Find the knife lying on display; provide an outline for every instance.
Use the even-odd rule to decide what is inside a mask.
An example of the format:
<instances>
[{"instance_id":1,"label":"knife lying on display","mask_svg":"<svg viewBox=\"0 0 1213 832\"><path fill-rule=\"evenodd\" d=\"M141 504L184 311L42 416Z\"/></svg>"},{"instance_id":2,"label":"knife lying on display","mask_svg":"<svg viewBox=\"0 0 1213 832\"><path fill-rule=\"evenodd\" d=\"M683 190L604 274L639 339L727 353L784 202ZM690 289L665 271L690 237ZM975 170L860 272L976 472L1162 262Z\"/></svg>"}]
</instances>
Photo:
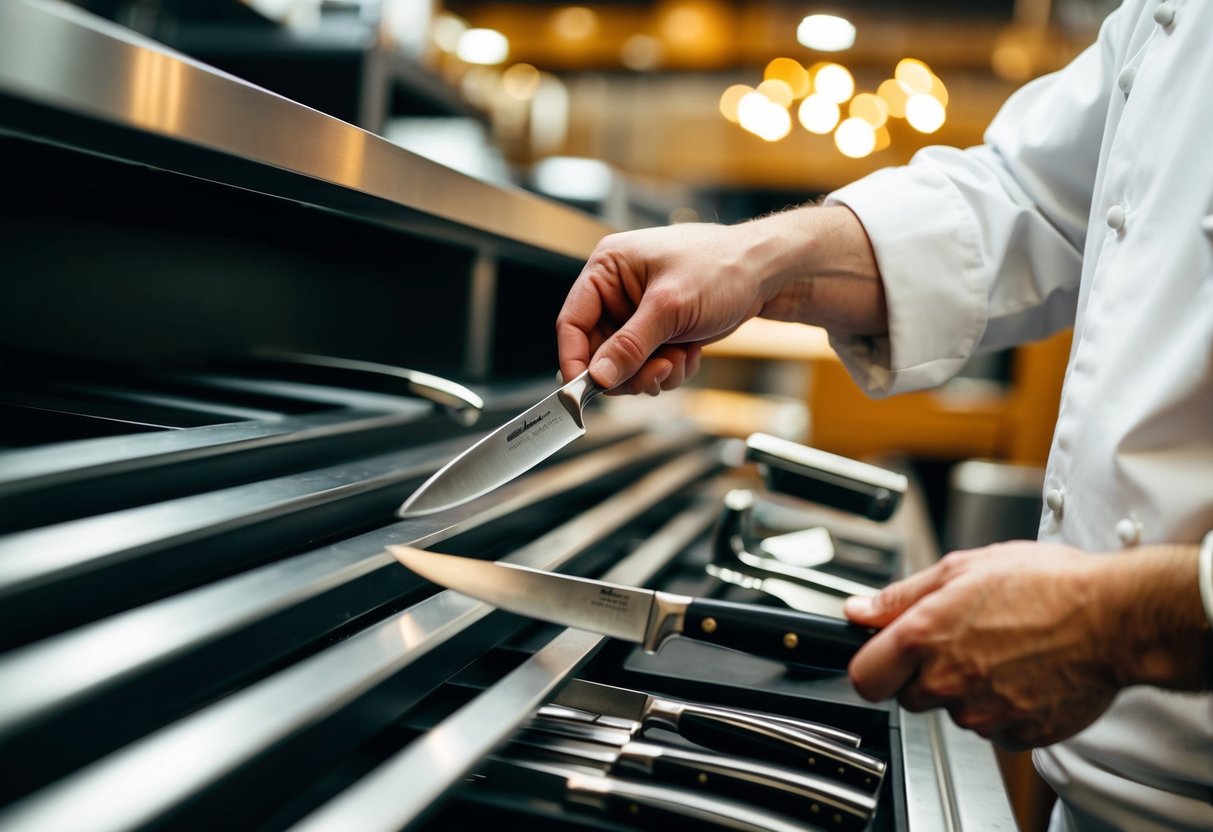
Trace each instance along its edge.
<instances>
[{"instance_id":1,"label":"knife lying on display","mask_svg":"<svg viewBox=\"0 0 1213 832\"><path fill-rule=\"evenodd\" d=\"M553 705L567 710L566 718L585 718L589 721L603 721L602 716L639 723L644 728L654 727L669 730L696 744L729 752L748 753L737 747L740 742L752 747L783 747L796 756L813 749L806 743L818 736L852 748L859 748L861 736L829 725L753 710L694 702L575 678L568 681L552 701Z\"/></svg>"},{"instance_id":2,"label":"knife lying on display","mask_svg":"<svg viewBox=\"0 0 1213 832\"><path fill-rule=\"evenodd\" d=\"M747 760L768 770L792 771L843 783L870 794L879 790L886 767L885 762L867 753L816 737L810 740L811 751L775 760L747 753L744 744L689 753L697 754L692 761L695 765L704 760L720 761L719 766L742 777L752 777L754 769ZM637 739L638 732L635 728L586 723L557 716L547 716L542 713L526 724L532 736L549 735L602 744L625 750L630 747L645 748L652 744ZM670 754L681 753L681 749L669 749ZM774 765L782 765L783 769L775 769ZM626 756L620 760L626 765ZM673 757L675 765L679 758Z\"/></svg>"},{"instance_id":3,"label":"knife lying on display","mask_svg":"<svg viewBox=\"0 0 1213 832\"><path fill-rule=\"evenodd\" d=\"M583 410L591 399L605 390L594 382L586 371L516 417L490 433L442 467L419 487L398 509L397 516L404 518L425 515L452 508L481 496L521 475L586 433Z\"/></svg>"},{"instance_id":4,"label":"knife lying on display","mask_svg":"<svg viewBox=\"0 0 1213 832\"><path fill-rule=\"evenodd\" d=\"M704 793L702 789L682 789L628 779L609 777L594 769L493 754L479 773L471 778L461 791L462 796L498 807L515 808L527 803L545 806L554 814L566 811L623 822L627 827L667 832L671 829L713 827L734 832L805 832L804 822L773 813L761 807Z\"/></svg>"},{"instance_id":5,"label":"knife lying on display","mask_svg":"<svg viewBox=\"0 0 1213 832\"><path fill-rule=\"evenodd\" d=\"M655 652L670 636L681 636L793 664L833 670L845 669L853 654L876 632L838 619L802 612L685 596L558 574L511 564L433 553L401 545L388 545L387 550L405 566L430 581L517 614L638 643L648 652Z\"/></svg>"},{"instance_id":6,"label":"knife lying on display","mask_svg":"<svg viewBox=\"0 0 1213 832\"><path fill-rule=\"evenodd\" d=\"M629 739L624 731L616 740L600 741L567 737L539 730L525 729L510 742L509 751L576 765L599 765L606 776L634 779L677 788L706 790L721 797L761 806L792 817L829 819L831 829L863 829L875 811L877 799L873 794L813 775L745 758L738 758ZM614 729L599 729L603 734Z\"/></svg>"}]
</instances>

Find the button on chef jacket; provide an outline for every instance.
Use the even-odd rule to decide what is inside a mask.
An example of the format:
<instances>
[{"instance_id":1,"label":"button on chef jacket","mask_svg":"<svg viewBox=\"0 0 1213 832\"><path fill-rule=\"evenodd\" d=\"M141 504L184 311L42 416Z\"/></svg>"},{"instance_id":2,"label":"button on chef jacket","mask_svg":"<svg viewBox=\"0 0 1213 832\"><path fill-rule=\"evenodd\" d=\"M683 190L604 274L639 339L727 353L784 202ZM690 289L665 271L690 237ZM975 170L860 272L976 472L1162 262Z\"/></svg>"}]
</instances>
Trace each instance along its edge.
<instances>
[{"instance_id":1,"label":"button on chef jacket","mask_svg":"<svg viewBox=\"0 0 1213 832\"><path fill-rule=\"evenodd\" d=\"M1039 538L1102 553L1122 550L1127 542L1198 542L1213 526L1213 1L1127 2L1104 22L1097 42L1061 71L1030 83L1008 99L978 148L925 148L907 166L878 172L830 195L856 212L871 238L887 293L890 335L879 338L835 338L832 342L855 379L874 396L939 385L979 350L1007 347L1073 325L1074 334L1044 490L1059 496L1043 511ZM1092 817L1123 830L1213 829L1213 697L1140 686L1124 690L1104 716L1073 739L1034 752L1036 765L1070 808L1054 825L1104 829ZM1134 522L1136 534L1124 542L1116 529Z\"/></svg>"}]
</instances>

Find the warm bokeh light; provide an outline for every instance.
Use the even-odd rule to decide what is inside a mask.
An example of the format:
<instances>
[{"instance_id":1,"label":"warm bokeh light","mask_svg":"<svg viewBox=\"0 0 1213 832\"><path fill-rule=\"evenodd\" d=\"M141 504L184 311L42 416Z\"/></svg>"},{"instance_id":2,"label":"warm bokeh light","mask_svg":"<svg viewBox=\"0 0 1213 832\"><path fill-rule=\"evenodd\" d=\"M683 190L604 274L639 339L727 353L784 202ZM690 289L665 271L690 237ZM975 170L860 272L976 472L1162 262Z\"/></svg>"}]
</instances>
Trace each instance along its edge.
<instances>
[{"instance_id":1,"label":"warm bokeh light","mask_svg":"<svg viewBox=\"0 0 1213 832\"><path fill-rule=\"evenodd\" d=\"M490 66L502 63L507 59L509 52L508 39L501 33L493 29L476 28L466 30L459 39L456 55L462 60L468 63Z\"/></svg>"},{"instance_id":2,"label":"warm bokeh light","mask_svg":"<svg viewBox=\"0 0 1213 832\"><path fill-rule=\"evenodd\" d=\"M932 86L933 73L925 63L919 60L911 58L902 59L897 65L893 77L899 82L911 93L928 93Z\"/></svg>"},{"instance_id":3,"label":"warm bokeh light","mask_svg":"<svg viewBox=\"0 0 1213 832\"><path fill-rule=\"evenodd\" d=\"M897 81L893 79L886 79L880 85L876 94L885 102L890 116L900 118L905 118L905 107L908 96L906 89Z\"/></svg>"},{"instance_id":4,"label":"warm bokeh light","mask_svg":"<svg viewBox=\"0 0 1213 832\"><path fill-rule=\"evenodd\" d=\"M519 101L527 101L534 97L540 83L540 74L537 68L529 64L521 63L510 66L504 72L501 79L502 87L506 94Z\"/></svg>"},{"instance_id":5,"label":"warm bokeh light","mask_svg":"<svg viewBox=\"0 0 1213 832\"><path fill-rule=\"evenodd\" d=\"M736 84L727 88L722 95L719 102L719 108L722 115L729 121L734 123L738 123L738 106L741 99L746 95L755 91L751 86L740 84Z\"/></svg>"},{"instance_id":6,"label":"warm bokeh light","mask_svg":"<svg viewBox=\"0 0 1213 832\"><path fill-rule=\"evenodd\" d=\"M862 158L872 153L876 145L876 135L872 125L860 118L848 118L840 123L834 135L835 144L841 153L852 158Z\"/></svg>"},{"instance_id":7,"label":"warm bokeh light","mask_svg":"<svg viewBox=\"0 0 1213 832\"><path fill-rule=\"evenodd\" d=\"M793 92L790 86L784 81L777 79L771 79L763 81L757 88L757 91L761 93L774 103L786 108L791 106L793 99Z\"/></svg>"},{"instance_id":8,"label":"warm bokeh light","mask_svg":"<svg viewBox=\"0 0 1213 832\"><path fill-rule=\"evenodd\" d=\"M751 92L742 97L738 104L738 119L741 127L767 141L777 141L787 136L791 129L791 118L787 110L771 101L759 92Z\"/></svg>"},{"instance_id":9,"label":"warm bokeh light","mask_svg":"<svg viewBox=\"0 0 1213 832\"><path fill-rule=\"evenodd\" d=\"M906 119L913 128L923 133L933 133L941 127L946 119L946 111L942 104L935 98L926 94L914 94L909 97L906 104Z\"/></svg>"},{"instance_id":10,"label":"warm bokeh light","mask_svg":"<svg viewBox=\"0 0 1213 832\"><path fill-rule=\"evenodd\" d=\"M938 76L932 74L931 79L932 83L930 88L926 93L935 98L945 109L949 103L949 94L946 87Z\"/></svg>"},{"instance_id":11,"label":"warm bokeh light","mask_svg":"<svg viewBox=\"0 0 1213 832\"><path fill-rule=\"evenodd\" d=\"M778 80L787 84L791 91L794 99L804 98L810 92L810 79L808 71L796 60L784 57L779 57L769 62L764 71L764 80Z\"/></svg>"},{"instance_id":12,"label":"warm bokeh light","mask_svg":"<svg viewBox=\"0 0 1213 832\"><path fill-rule=\"evenodd\" d=\"M821 66L813 75L813 85L815 93L821 95L837 104L842 104L851 98L854 93L854 80L849 70L839 64L828 63Z\"/></svg>"},{"instance_id":13,"label":"warm bokeh light","mask_svg":"<svg viewBox=\"0 0 1213 832\"><path fill-rule=\"evenodd\" d=\"M888 105L879 97L871 93L860 93L850 101L848 109L849 116L860 118L872 125L873 128L878 128L883 126L887 120L889 114Z\"/></svg>"},{"instance_id":14,"label":"warm bokeh light","mask_svg":"<svg viewBox=\"0 0 1213 832\"><path fill-rule=\"evenodd\" d=\"M496 70L487 66L474 66L465 73L460 81L460 90L464 98L475 107L486 109L490 106L491 102L499 87L500 75Z\"/></svg>"},{"instance_id":15,"label":"warm bokeh light","mask_svg":"<svg viewBox=\"0 0 1213 832\"><path fill-rule=\"evenodd\" d=\"M558 37L568 40L585 40L597 33L599 26L598 16L592 9L578 6L564 8L554 12L551 18L551 25L553 30Z\"/></svg>"},{"instance_id":16,"label":"warm bokeh light","mask_svg":"<svg viewBox=\"0 0 1213 832\"><path fill-rule=\"evenodd\" d=\"M806 16L797 27L797 41L806 47L819 51L840 51L848 49L854 44L856 32L855 26L844 18L832 15L817 14Z\"/></svg>"},{"instance_id":17,"label":"warm bokeh light","mask_svg":"<svg viewBox=\"0 0 1213 832\"><path fill-rule=\"evenodd\" d=\"M872 151L877 152L883 150L889 147L891 143L891 138L887 126L881 126L875 130L875 145Z\"/></svg>"},{"instance_id":18,"label":"warm bokeh light","mask_svg":"<svg viewBox=\"0 0 1213 832\"><path fill-rule=\"evenodd\" d=\"M822 135L828 134L838 124L840 117L840 110L837 104L818 94L810 94L800 105L798 109L798 119L804 128L810 132Z\"/></svg>"},{"instance_id":19,"label":"warm bokeh light","mask_svg":"<svg viewBox=\"0 0 1213 832\"><path fill-rule=\"evenodd\" d=\"M431 25L431 36L435 45L442 51L449 54L455 53L458 48L460 39L469 26L463 19L446 12L435 17Z\"/></svg>"},{"instance_id":20,"label":"warm bokeh light","mask_svg":"<svg viewBox=\"0 0 1213 832\"><path fill-rule=\"evenodd\" d=\"M658 68L661 62L663 51L661 41L652 35L642 34L636 34L628 38L623 44L621 50L621 61L625 67L634 71L650 71Z\"/></svg>"}]
</instances>

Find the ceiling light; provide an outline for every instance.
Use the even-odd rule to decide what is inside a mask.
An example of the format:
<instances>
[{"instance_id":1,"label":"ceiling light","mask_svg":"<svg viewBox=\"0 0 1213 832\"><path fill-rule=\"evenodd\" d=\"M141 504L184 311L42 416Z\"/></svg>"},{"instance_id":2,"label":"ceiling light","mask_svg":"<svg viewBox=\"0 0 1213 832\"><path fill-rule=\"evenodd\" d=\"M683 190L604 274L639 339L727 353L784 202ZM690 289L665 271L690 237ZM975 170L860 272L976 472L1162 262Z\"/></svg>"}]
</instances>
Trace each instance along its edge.
<instances>
[{"instance_id":1,"label":"ceiling light","mask_svg":"<svg viewBox=\"0 0 1213 832\"><path fill-rule=\"evenodd\" d=\"M508 39L495 29L473 28L464 32L458 41L457 55L460 59L468 63L484 65L496 65L505 61L509 53Z\"/></svg>"},{"instance_id":2,"label":"ceiling light","mask_svg":"<svg viewBox=\"0 0 1213 832\"><path fill-rule=\"evenodd\" d=\"M933 133L942 126L946 118L946 111L942 104L935 98L926 94L914 94L909 97L906 104L906 119L913 128L923 133Z\"/></svg>"},{"instance_id":3,"label":"ceiling light","mask_svg":"<svg viewBox=\"0 0 1213 832\"><path fill-rule=\"evenodd\" d=\"M848 49L855 43L856 27L844 18L831 15L816 14L805 17L797 27L797 40L806 47L819 51L840 51Z\"/></svg>"},{"instance_id":4,"label":"ceiling light","mask_svg":"<svg viewBox=\"0 0 1213 832\"><path fill-rule=\"evenodd\" d=\"M810 132L821 135L829 134L839 122L840 112L838 105L822 96L817 94L812 94L803 100L798 110L798 121Z\"/></svg>"},{"instance_id":5,"label":"ceiling light","mask_svg":"<svg viewBox=\"0 0 1213 832\"><path fill-rule=\"evenodd\" d=\"M862 158L870 154L876 146L876 136L875 131L869 123L859 118L848 118L839 125L834 135L836 145L843 154L852 158Z\"/></svg>"}]
</instances>

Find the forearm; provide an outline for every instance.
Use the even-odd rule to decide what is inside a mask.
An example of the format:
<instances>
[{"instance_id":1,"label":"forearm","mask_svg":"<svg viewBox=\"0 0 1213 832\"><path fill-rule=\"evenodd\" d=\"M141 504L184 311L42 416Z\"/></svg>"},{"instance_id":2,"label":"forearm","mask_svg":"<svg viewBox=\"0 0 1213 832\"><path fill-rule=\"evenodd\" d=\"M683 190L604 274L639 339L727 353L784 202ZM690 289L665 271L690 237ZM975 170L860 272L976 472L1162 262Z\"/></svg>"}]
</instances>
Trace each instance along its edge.
<instances>
[{"instance_id":1,"label":"forearm","mask_svg":"<svg viewBox=\"0 0 1213 832\"><path fill-rule=\"evenodd\" d=\"M817 325L834 332L865 335L886 334L888 325L884 291L871 243L861 223L848 207L838 206L825 207L807 206L756 220L738 227L747 231L748 255L763 279L765 302L759 314L767 318Z\"/></svg>"},{"instance_id":2,"label":"forearm","mask_svg":"<svg viewBox=\"0 0 1213 832\"><path fill-rule=\"evenodd\" d=\"M1180 690L1205 690L1211 687L1210 647L1211 635L1201 602L1198 586L1197 546L1156 544L1138 547L1125 553L1098 559L1099 567L1091 598L1094 614L1100 617L1100 629L1107 634L1108 662L1117 672L1123 685L1144 684Z\"/></svg>"}]
</instances>

